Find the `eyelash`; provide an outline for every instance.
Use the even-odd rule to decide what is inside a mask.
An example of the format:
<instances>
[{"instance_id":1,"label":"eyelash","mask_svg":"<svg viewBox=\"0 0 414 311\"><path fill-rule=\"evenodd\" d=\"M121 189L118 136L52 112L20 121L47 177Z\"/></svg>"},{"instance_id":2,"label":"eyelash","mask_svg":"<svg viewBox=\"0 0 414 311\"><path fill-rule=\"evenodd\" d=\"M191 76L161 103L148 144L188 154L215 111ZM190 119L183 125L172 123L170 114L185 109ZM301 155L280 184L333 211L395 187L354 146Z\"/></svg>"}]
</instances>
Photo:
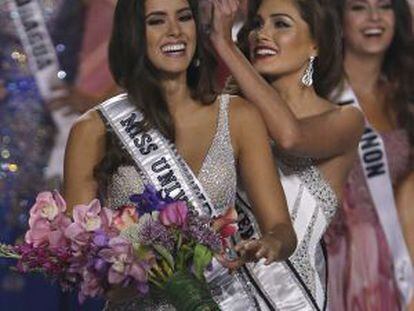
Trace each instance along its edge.
<instances>
[{"instance_id":1,"label":"eyelash","mask_svg":"<svg viewBox=\"0 0 414 311\"><path fill-rule=\"evenodd\" d=\"M163 24L165 20L163 19L151 19L147 21L147 24L151 26L159 25ZM178 20L181 22L185 22L193 20L193 15L189 13L189 14L184 15L179 17Z\"/></svg>"},{"instance_id":2,"label":"eyelash","mask_svg":"<svg viewBox=\"0 0 414 311\"><path fill-rule=\"evenodd\" d=\"M281 20L279 21L275 21L274 23L274 27L277 28L288 28L291 26L286 22Z\"/></svg>"},{"instance_id":3,"label":"eyelash","mask_svg":"<svg viewBox=\"0 0 414 311\"><path fill-rule=\"evenodd\" d=\"M165 21L162 19L151 19L153 20L149 20L148 19L147 24L152 26L155 25L159 25L163 23Z\"/></svg>"},{"instance_id":4,"label":"eyelash","mask_svg":"<svg viewBox=\"0 0 414 311\"><path fill-rule=\"evenodd\" d=\"M182 16L178 19L183 22L184 22L188 21L193 20L193 15L191 14L187 14Z\"/></svg>"},{"instance_id":5,"label":"eyelash","mask_svg":"<svg viewBox=\"0 0 414 311\"><path fill-rule=\"evenodd\" d=\"M291 25L284 21L280 20L279 21L275 21L273 24L275 28L289 28ZM255 30L259 29L263 27L263 23L259 20L254 20L252 24L252 29Z\"/></svg>"}]
</instances>

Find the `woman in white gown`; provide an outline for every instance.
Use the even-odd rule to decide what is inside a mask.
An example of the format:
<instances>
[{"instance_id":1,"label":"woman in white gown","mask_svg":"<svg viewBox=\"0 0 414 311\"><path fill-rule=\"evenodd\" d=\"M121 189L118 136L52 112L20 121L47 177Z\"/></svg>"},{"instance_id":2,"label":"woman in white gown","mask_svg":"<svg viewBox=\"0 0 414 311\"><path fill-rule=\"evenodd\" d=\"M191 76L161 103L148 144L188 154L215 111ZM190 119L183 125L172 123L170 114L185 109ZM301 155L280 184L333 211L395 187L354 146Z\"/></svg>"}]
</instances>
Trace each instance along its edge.
<instances>
[{"instance_id":1,"label":"woman in white gown","mask_svg":"<svg viewBox=\"0 0 414 311\"><path fill-rule=\"evenodd\" d=\"M363 118L360 110L350 107L336 107L326 99L341 77L340 36L335 16L321 0L266 0L250 1L247 23L238 36L241 50L231 40L230 29L238 1L234 0L214 1L215 11L210 38L217 52L229 69L237 85L236 91L243 94L262 114L274 145L274 154L280 168L279 172L298 239L298 247L292 256L283 263L274 263L266 268L260 260L257 264L248 263L241 269L254 286L262 310L326 310L326 285L325 262L320 245L322 236L332 219L341 197L341 191L354 159L359 138L363 130ZM242 189L239 193L239 210L246 215L240 222L242 238L260 237L260 231L249 216L250 205Z\"/></svg>"}]
</instances>

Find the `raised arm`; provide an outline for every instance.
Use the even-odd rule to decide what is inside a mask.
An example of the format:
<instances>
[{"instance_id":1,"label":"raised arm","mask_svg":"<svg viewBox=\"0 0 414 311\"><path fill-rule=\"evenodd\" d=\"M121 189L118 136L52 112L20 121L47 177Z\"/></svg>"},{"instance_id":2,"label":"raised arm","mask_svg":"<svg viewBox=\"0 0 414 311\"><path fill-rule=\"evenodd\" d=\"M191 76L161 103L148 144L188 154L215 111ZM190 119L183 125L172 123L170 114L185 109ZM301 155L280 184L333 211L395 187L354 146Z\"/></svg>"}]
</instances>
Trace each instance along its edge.
<instances>
[{"instance_id":1,"label":"raised arm","mask_svg":"<svg viewBox=\"0 0 414 311\"><path fill-rule=\"evenodd\" d=\"M250 254L248 258L254 257L259 258L263 257L267 258L267 263L287 259L293 252L296 246L296 236L290 218L284 194L273 159L265 126L259 112L254 106L248 104L240 98L232 99L230 111L230 117L232 136L237 147L238 165L241 177L263 236L261 240L242 243L237 249Z\"/></svg>"},{"instance_id":2,"label":"raised arm","mask_svg":"<svg viewBox=\"0 0 414 311\"><path fill-rule=\"evenodd\" d=\"M352 107L344 107L330 110L326 113L303 119L297 119L289 107L276 90L260 76L231 39L231 28L234 14L237 9L237 0L214 0L215 8L213 30L210 36L213 45L237 82L246 99L258 108L264 119L270 135L280 148L291 154L315 158L328 158L345 153L352 148L356 147L363 130L363 117L360 111Z\"/></svg>"},{"instance_id":3,"label":"raised arm","mask_svg":"<svg viewBox=\"0 0 414 311\"><path fill-rule=\"evenodd\" d=\"M99 164L103 157L105 150L105 129L104 125L96 111L89 111L78 120L72 127L66 149L64 171L64 196L70 212L76 204L88 204L92 199L97 198L98 184L94 177L94 168Z\"/></svg>"}]
</instances>

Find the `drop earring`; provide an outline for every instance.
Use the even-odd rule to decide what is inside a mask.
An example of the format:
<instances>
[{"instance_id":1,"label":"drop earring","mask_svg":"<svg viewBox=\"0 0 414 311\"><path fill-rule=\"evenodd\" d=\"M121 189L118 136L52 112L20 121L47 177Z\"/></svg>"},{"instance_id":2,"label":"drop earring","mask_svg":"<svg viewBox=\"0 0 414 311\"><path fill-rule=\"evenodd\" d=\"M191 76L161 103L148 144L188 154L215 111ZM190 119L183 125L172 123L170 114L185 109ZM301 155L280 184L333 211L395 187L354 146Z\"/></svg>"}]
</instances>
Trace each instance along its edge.
<instances>
[{"instance_id":1,"label":"drop earring","mask_svg":"<svg viewBox=\"0 0 414 311\"><path fill-rule=\"evenodd\" d=\"M305 86L309 87L313 85L313 80L314 66L315 56L311 56L309 59L309 62L307 67L302 78L302 82Z\"/></svg>"}]
</instances>

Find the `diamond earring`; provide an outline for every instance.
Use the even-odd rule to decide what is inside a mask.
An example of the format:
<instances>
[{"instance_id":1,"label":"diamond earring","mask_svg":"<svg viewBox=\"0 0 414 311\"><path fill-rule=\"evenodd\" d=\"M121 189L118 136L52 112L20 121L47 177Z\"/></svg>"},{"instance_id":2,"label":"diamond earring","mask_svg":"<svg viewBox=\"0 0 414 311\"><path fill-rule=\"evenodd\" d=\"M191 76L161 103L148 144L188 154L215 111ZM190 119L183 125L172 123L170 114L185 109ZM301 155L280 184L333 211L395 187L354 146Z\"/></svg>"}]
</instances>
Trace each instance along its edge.
<instances>
[{"instance_id":1,"label":"diamond earring","mask_svg":"<svg viewBox=\"0 0 414 311\"><path fill-rule=\"evenodd\" d=\"M305 86L309 87L313 85L313 80L314 66L315 56L311 56L309 60L309 62L304 74L302 78L302 82Z\"/></svg>"}]
</instances>

